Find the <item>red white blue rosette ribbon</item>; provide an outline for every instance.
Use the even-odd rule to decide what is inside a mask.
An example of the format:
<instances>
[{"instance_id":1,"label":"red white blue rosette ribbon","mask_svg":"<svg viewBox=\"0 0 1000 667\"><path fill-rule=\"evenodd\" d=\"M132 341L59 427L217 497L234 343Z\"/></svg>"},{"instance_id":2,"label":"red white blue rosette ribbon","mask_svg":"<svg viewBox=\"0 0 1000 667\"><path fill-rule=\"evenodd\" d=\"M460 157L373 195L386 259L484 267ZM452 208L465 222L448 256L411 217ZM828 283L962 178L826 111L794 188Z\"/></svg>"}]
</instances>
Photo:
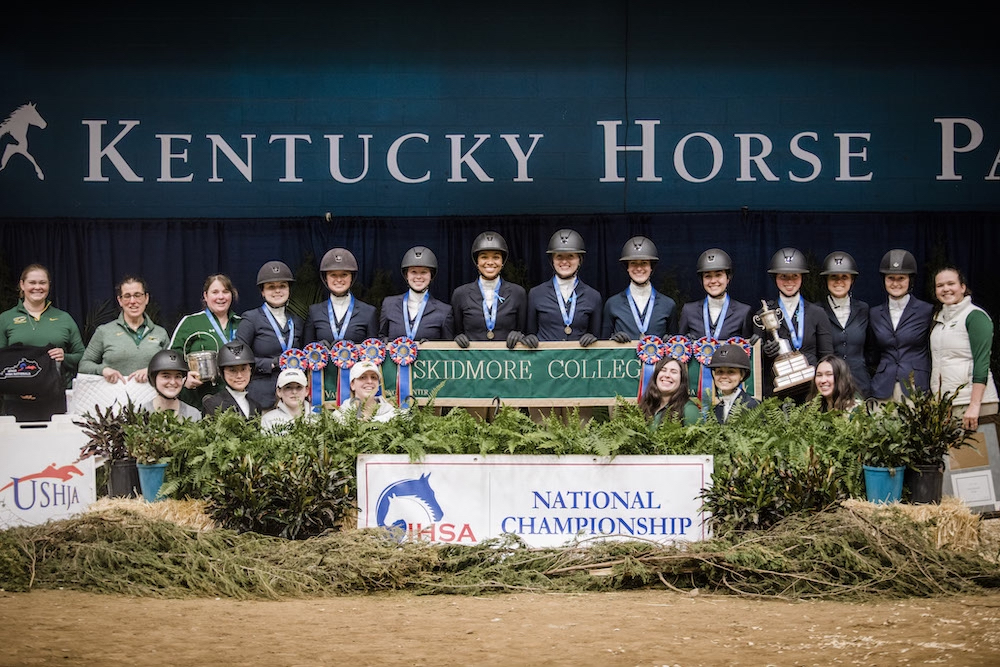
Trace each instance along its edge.
<instances>
[{"instance_id":1,"label":"red white blue rosette ribbon","mask_svg":"<svg viewBox=\"0 0 1000 667\"><path fill-rule=\"evenodd\" d=\"M356 346L358 353L358 360L370 361L376 365L380 365L384 362L386 355L386 345L380 339L372 337L366 339Z\"/></svg>"},{"instance_id":2,"label":"red white blue rosette ribbon","mask_svg":"<svg viewBox=\"0 0 1000 667\"><path fill-rule=\"evenodd\" d=\"M396 388L397 405L401 407L407 407L411 399L412 387L411 379L412 367L418 355L418 345L412 338L401 336L389 343L387 349L390 359L397 365Z\"/></svg>"},{"instance_id":3,"label":"red white blue rosette ribbon","mask_svg":"<svg viewBox=\"0 0 1000 667\"><path fill-rule=\"evenodd\" d=\"M702 337L695 342L693 346L694 357L700 365L698 396L702 398L702 410L705 414L713 408L711 398L714 385L709 363L713 354L720 346L720 342L712 337Z\"/></svg>"},{"instance_id":4,"label":"red white blue rosette ribbon","mask_svg":"<svg viewBox=\"0 0 1000 667\"><path fill-rule=\"evenodd\" d=\"M752 356L753 347L748 339L739 336L735 336L728 339L725 343L739 346L746 352L748 356Z\"/></svg>"},{"instance_id":5,"label":"red white blue rosette ribbon","mask_svg":"<svg viewBox=\"0 0 1000 667\"><path fill-rule=\"evenodd\" d=\"M318 412L323 402L323 389L324 383L323 370L329 363L331 354L328 348L321 343L315 342L307 345L304 349L305 355L305 368L310 372L310 403L314 412Z\"/></svg>"},{"instance_id":6,"label":"red white blue rosette ribbon","mask_svg":"<svg viewBox=\"0 0 1000 667\"><path fill-rule=\"evenodd\" d=\"M659 336L647 335L642 338L637 345L636 352L637 356L642 363L642 367L639 380L638 397L640 400L646 388L652 380L654 367L661 359L669 353L668 348Z\"/></svg>"},{"instance_id":7,"label":"red white blue rosette ribbon","mask_svg":"<svg viewBox=\"0 0 1000 667\"><path fill-rule=\"evenodd\" d=\"M720 343L717 339L710 337L702 337L695 342L692 350L697 361L703 366L707 366L714 352L720 347Z\"/></svg>"},{"instance_id":8,"label":"red white blue rosette ribbon","mask_svg":"<svg viewBox=\"0 0 1000 667\"><path fill-rule=\"evenodd\" d=\"M283 352L279 357L278 365L281 370L290 369L294 369L305 370L306 354L302 349L296 348L290 348Z\"/></svg>"},{"instance_id":9,"label":"red white blue rosette ribbon","mask_svg":"<svg viewBox=\"0 0 1000 667\"><path fill-rule=\"evenodd\" d=\"M355 346L359 351L359 361L369 361L381 367L386 357L386 345L381 339L372 337L366 339ZM381 383L376 391L376 396L382 396L382 388Z\"/></svg>"},{"instance_id":10,"label":"red white blue rosette ribbon","mask_svg":"<svg viewBox=\"0 0 1000 667\"><path fill-rule=\"evenodd\" d=\"M680 362L685 364L689 362L692 357L692 343L688 338L682 335L673 335L664 342L667 349L667 354Z\"/></svg>"},{"instance_id":11,"label":"red white blue rosette ribbon","mask_svg":"<svg viewBox=\"0 0 1000 667\"><path fill-rule=\"evenodd\" d=\"M336 402L338 406L350 397L350 369L359 358L360 352L352 342L345 340L338 340L333 346L330 352L330 360L338 369L338 379L336 395Z\"/></svg>"}]
</instances>

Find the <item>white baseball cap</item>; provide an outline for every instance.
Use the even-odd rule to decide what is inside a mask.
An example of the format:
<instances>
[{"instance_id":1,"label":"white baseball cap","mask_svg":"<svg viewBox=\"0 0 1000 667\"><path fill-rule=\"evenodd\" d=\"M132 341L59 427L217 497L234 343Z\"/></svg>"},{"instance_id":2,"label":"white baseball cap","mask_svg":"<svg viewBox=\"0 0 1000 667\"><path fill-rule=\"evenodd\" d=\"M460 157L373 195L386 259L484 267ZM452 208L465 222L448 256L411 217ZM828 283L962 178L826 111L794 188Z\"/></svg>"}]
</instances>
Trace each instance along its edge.
<instances>
[{"instance_id":1,"label":"white baseball cap","mask_svg":"<svg viewBox=\"0 0 1000 667\"><path fill-rule=\"evenodd\" d=\"M300 369L294 368L286 368L279 374L277 382L277 387L280 388L292 383L297 383L303 386L309 386L304 372Z\"/></svg>"},{"instance_id":2,"label":"white baseball cap","mask_svg":"<svg viewBox=\"0 0 1000 667\"><path fill-rule=\"evenodd\" d=\"M362 360L353 365L350 370L350 381L352 382L363 375L365 373L371 371L376 373L381 381L382 377L380 367L370 360Z\"/></svg>"}]
</instances>

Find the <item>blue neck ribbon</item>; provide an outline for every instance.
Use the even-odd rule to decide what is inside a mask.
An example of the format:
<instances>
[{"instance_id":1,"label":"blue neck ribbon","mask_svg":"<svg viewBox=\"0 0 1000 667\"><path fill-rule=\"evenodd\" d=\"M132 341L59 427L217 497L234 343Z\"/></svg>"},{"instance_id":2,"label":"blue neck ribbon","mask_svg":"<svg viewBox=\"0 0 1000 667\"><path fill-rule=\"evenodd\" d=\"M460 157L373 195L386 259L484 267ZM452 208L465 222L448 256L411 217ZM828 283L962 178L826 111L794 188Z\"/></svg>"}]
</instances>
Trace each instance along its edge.
<instances>
[{"instance_id":1,"label":"blue neck ribbon","mask_svg":"<svg viewBox=\"0 0 1000 667\"><path fill-rule=\"evenodd\" d=\"M292 343L294 339L294 322L290 315L287 319L288 331L287 340L282 340L281 329L267 305L265 304L262 309L272 328L283 351L286 351L292 347Z\"/></svg>"}]
</instances>

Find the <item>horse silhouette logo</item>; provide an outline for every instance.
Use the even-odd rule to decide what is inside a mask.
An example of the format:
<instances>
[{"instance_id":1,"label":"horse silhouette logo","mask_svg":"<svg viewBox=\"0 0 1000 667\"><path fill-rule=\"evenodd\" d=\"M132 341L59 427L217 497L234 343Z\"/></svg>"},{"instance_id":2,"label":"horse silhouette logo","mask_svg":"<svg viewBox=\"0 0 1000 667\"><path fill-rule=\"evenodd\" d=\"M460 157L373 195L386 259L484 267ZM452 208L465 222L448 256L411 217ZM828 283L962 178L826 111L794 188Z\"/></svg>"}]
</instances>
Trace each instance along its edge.
<instances>
[{"instance_id":1,"label":"horse silhouette logo","mask_svg":"<svg viewBox=\"0 0 1000 667\"><path fill-rule=\"evenodd\" d=\"M429 482L430 472L417 478L397 481L383 490L378 501L376 515L377 525L398 531L400 539L404 538L410 525L429 525L441 520L444 513Z\"/></svg>"},{"instance_id":2,"label":"horse silhouette logo","mask_svg":"<svg viewBox=\"0 0 1000 667\"><path fill-rule=\"evenodd\" d=\"M29 378L37 376L41 370L40 366L36 361L27 359L23 357L17 364L4 368L0 373L0 379L21 378Z\"/></svg>"},{"instance_id":3,"label":"horse silhouette logo","mask_svg":"<svg viewBox=\"0 0 1000 667\"><path fill-rule=\"evenodd\" d=\"M23 155L34 166L38 180L44 180L44 174L34 158L28 151L27 135L29 127L33 125L43 129L47 126L46 122L39 114L34 103L29 102L15 109L0 125L0 139L7 133L14 141L6 146L0 159L0 172L6 167L9 160L14 154Z\"/></svg>"}]
</instances>

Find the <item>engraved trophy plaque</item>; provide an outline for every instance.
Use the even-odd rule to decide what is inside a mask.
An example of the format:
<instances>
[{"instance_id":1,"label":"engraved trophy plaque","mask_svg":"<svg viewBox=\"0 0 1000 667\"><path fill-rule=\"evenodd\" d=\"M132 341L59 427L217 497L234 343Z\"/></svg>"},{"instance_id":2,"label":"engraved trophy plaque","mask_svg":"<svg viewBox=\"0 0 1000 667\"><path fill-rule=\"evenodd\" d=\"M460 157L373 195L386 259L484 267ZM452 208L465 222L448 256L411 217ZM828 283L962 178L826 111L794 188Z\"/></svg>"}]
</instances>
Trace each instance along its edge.
<instances>
[{"instance_id":1,"label":"engraved trophy plaque","mask_svg":"<svg viewBox=\"0 0 1000 667\"><path fill-rule=\"evenodd\" d=\"M765 330L779 345L779 353L773 363L775 392L784 392L812 381L815 374L815 369L801 352L792 349L789 341L779 336L778 332L783 316L779 308L769 308L766 301L762 300L762 309L753 318L755 324Z\"/></svg>"}]
</instances>

